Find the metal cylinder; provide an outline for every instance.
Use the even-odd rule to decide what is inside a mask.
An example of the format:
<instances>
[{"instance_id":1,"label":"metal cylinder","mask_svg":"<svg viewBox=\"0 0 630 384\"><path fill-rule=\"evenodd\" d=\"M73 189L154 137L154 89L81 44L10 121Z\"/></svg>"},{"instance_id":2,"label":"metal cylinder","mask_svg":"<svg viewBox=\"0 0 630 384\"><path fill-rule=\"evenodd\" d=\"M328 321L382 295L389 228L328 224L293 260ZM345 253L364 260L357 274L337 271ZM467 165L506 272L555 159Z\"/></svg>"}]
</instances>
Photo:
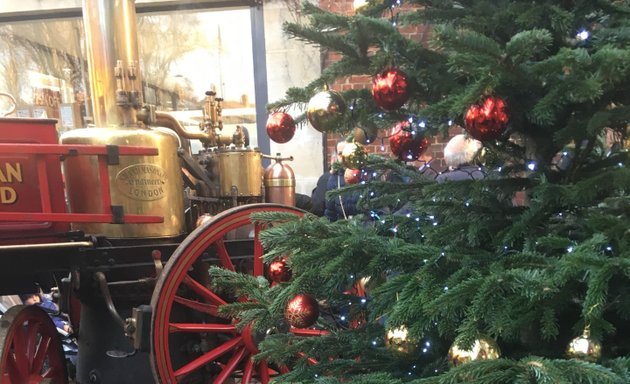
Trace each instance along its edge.
<instances>
[{"instance_id":1,"label":"metal cylinder","mask_svg":"<svg viewBox=\"0 0 630 384\"><path fill-rule=\"evenodd\" d=\"M128 125L136 124L135 113L121 113L119 106L119 90L125 90L136 98L133 104L142 105L142 77L139 70L139 59L137 41L137 26L134 0L83 0L83 23L85 28L87 57L89 72L91 100L95 125L100 127ZM117 80L117 74L122 78Z\"/></svg>"},{"instance_id":2,"label":"metal cylinder","mask_svg":"<svg viewBox=\"0 0 630 384\"><path fill-rule=\"evenodd\" d=\"M295 206L296 201L295 188L295 177L294 172L288 164L282 162L283 159L278 156L275 159L274 163L267 167L264 173L265 197L266 202Z\"/></svg>"},{"instance_id":3,"label":"metal cylinder","mask_svg":"<svg viewBox=\"0 0 630 384\"><path fill-rule=\"evenodd\" d=\"M260 150L254 149L228 148L230 149L217 149L210 155L212 163L216 164L216 169L219 179L220 188L218 193L222 197L258 197L262 195L262 167L261 162L262 156Z\"/></svg>"},{"instance_id":4,"label":"metal cylinder","mask_svg":"<svg viewBox=\"0 0 630 384\"><path fill-rule=\"evenodd\" d=\"M114 145L128 145L158 148L159 156L120 156L118 164L108 166L112 205L122 206L124 214L155 215L164 217L164 222L155 224L123 224L73 223L72 228L91 234L104 235L111 238L154 238L173 237L184 232L185 224L182 180L179 159L177 155L178 139L174 133L168 130L87 128L70 131L63 135L61 140L63 144ZM68 200L72 213L112 213L102 211L98 162L96 156L76 156L67 158L63 165Z\"/></svg>"}]
</instances>

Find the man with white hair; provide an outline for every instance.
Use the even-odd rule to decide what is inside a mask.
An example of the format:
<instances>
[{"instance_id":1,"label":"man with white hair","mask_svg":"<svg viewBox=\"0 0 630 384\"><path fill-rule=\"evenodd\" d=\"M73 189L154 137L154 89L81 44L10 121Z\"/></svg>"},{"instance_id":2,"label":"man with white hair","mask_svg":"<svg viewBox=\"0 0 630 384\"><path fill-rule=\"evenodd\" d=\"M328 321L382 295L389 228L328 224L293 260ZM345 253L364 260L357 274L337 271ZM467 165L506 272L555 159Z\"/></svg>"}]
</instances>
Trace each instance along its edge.
<instances>
[{"instance_id":1,"label":"man with white hair","mask_svg":"<svg viewBox=\"0 0 630 384\"><path fill-rule=\"evenodd\" d=\"M464 134L457 134L447 144L444 149L444 158L449 170L439 175L436 179L439 183L447 180L454 181L483 179L486 175L482 167L473 164L473 160L481 148L483 144L479 141L468 137Z\"/></svg>"}]
</instances>

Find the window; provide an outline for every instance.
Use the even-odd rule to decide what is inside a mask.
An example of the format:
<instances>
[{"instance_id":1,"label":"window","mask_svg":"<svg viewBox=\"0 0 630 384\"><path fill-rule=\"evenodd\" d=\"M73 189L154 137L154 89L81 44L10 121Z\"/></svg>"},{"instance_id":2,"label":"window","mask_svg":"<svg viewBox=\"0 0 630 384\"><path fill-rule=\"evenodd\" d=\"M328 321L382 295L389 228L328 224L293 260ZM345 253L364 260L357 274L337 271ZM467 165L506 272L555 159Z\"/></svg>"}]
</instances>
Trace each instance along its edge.
<instances>
[{"instance_id":1,"label":"window","mask_svg":"<svg viewBox=\"0 0 630 384\"><path fill-rule=\"evenodd\" d=\"M255 97L250 14L248 7L225 10L183 10L158 13L138 14L138 42L144 85L145 102L156 105L159 111L185 111L186 119L199 120L203 117L201 111L206 91L212 90L224 99L225 133L230 134L237 124L246 126L250 134L251 146L257 146ZM83 53L84 35L81 17L71 19L18 22L0 25L0 90L10 93L17 99L19 116L60 118L60 130L74 129L90 123L89 88L87 78L87 64Z\"/></svg>"}]
</instances>

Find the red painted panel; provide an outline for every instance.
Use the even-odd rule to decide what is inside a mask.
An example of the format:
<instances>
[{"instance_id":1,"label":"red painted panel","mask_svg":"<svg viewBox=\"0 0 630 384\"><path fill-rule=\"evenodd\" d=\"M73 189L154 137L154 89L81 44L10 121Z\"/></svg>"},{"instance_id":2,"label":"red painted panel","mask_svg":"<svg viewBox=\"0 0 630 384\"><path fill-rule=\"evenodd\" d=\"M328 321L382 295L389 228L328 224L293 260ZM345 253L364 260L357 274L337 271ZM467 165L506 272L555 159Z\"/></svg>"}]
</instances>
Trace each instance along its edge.
<instances>
[{"instance_id":1,"label":"red painted panel","mask_svg":"<svg viewBox=\"0 0 630 384\"><path fill-rule=\"evenodd\" d=\"M38 174L37 155L25 153L6 153L0 152L0 212L45 212L42 207L51 207L45 211L61 213L66 212L66 208L60 160L57 155L44 155L39 157L43 162L40 167L42 174ZM40 144L58 144L58 138L54 120L48 119L0 118L0 143L10 143L31 144L35 147ZM33 222L0 222L0 244L20 244L26 242L15 238L29 238L28 243L51 242L50 236L69 231L69 223ZM41 194L42 190L48 190L47 194Z\"/></svg>"}]
</instances>

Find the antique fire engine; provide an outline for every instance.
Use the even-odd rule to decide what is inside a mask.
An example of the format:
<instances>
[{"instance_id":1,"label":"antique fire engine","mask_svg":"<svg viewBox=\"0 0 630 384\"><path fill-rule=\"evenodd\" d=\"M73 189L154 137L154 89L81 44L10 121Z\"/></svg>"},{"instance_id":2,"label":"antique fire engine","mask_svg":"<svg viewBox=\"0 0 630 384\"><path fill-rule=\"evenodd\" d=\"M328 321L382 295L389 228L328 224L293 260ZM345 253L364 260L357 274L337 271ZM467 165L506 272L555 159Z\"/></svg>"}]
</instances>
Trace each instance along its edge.
<instances>
[{"instance_id":1,"label":"antique fire engine","mask_svg":"<svg viewBox=\"0 0 630 384\"><path fill-rule=\"evenodd\" d=\"M269 382L269 376L283 370L252 359L262 336L233 326L237 320L218 315L217 307L233 298L223 298L209 289L207 273L210 264L253 275L264 275L263 248L257 237L261 228L250 219L250 214L273 211L303 215L295 207L295 175L281 155L269 156L249 147L247 130L240 126L232 136L223 134L222 101L214 92L207 92L199 131L191 132L171 115L144 104L138 58L135 5L133 0L82 0L94 126L66 132L58 143L53 119L0 119L0 163L8 166L1 188L14 188L7 181L19 182L21 190L0 189L0 196L8 201L20 194L19 204L4 204L0 213L0 254L7 271L0 271L0 291L5 294L23 292L29 279L38 281L42 286L61 285L63 310L70 312L79 334L78 383L221 382L232 376L244 382ZM2 319L11 324L0 343L0 373L16 383L42 374L6 371L11 358L19 359L14 341L23 327L36 324L39 336L28 341L55 340L40 312L18 306ZM46 358L51 367L43 377L62 382L64 366L55 355L54 341ZM191 154L189 140L200 140L204 147L198 154ZM275 162L263 171L262 158L274 158ZM320 335L312 330L292 330L309 335ZM22 365L36 369L32 362Z\"/></svg>"},{"instance_id":2,"label":"antique fire engine","mask_svg":"<svg viewBox=\"0 0 630 384\"><path fill-rule=\"evenodd\" d=\"M112 187L112 203L126 213L164 216L164 222L160 225L145 226L110 224L76 224L73 228L89 233L97 233L112 238L169 238L178 236L187 231L186 223L194 223L199 215L214 214L231 207L247 203L264 202L262 158L267 157L279 160L264 174L266 187L270 192L266 201L295 205L294 173L280 156L272 157L262 154L258 149L245 146L246 136L245 128L239 126L233 136L222 135L222 100L213 92L207 92L199 132L190 132L173 116L144 104L142 98L142 80L137 53L135 13L133 1L99 1L85 0L84 5L84 16L95 128L78 129L65 133L60 140L64 144L155 146L160 155L122 159L110 171L110 183ZM64 171L70 207L73 212L93 212L93 201L99 199L101 194L97 162L89 158L73 158L64 162ZM205 149L193 157L186 144L193 139L201 141Z\"/></svg>"}]
</instances>

